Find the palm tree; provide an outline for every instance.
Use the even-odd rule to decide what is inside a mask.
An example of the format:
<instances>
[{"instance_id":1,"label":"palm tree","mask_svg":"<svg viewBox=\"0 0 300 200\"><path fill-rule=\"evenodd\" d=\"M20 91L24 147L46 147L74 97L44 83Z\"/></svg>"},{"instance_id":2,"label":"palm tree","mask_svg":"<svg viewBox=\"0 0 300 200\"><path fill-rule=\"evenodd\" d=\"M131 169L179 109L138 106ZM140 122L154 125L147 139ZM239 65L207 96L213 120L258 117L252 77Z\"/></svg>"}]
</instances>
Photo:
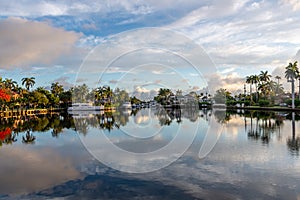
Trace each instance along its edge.
<instances>
[{"instance_id":1,"label":"palm tree","mask_svg":"<svg viewBox=\"0 0 300 200\"><path fill-rule=\"evenodd\" d=\"M51 88L52 95L53 93L56 97L60 95L64 90L63 86L61 85L57 82L53 83L52 82Z\"/></svg>"},{"instance_id":2,"label":"palm tree","mask_svg":"<svg viewBox=\"0 0 300 200\"><path fill-rule=\"evenodd\" d=\"M29 91L29 89L33 87L35 83L35 78L33 77L29 77L31 78L22 78L22 85L25 86L28 91Z\"/></svg>"},{"instance_id":3,"label":"palm tree","mask_svg":"<svg viewBox=\"0 0 300 200\"><path fill-rule=\"evenodd\" d=\"M18 86L17 87L17 82L12 80L13 79L8 79L6 78L3 82L5 88L9 89L10 90L15 90Z\"/></svg>"},{"instance_id":4,"label":"palm tree","mask_svg":"<svg viewBox=\"0 0 300 200\"><path fill-rule=\"evenodd\" d=\"M109 87L111 86L103 86L103 91L104 95L108 98L109 102L107 103L111 103L113 94L113 90Z\"/></svg>"},{"instance_id":5,"label":"palm tree","mask_svg":"<svg viewBox=\"0 0 300 200\"><path fill-rule=\"evenodd\" d=\"M294 110L295 106L295 78L296 80L299 76L299 70L297 66L297 61L293 63L288 63L290 64L286 67L285 76L286 77L288 82L291 82L292 90L292 107Z\"/></svg>"},{"instance_id":6,"label":"palm tree","mask_svg":"<svg viewBox=\"0 0 300 200\"><path fill-rule=\"evenodd\" d=\"M252 86L254 83L254 78L252 74L251 76L247 76L246 79L246 84L247 82L250 86L250 106L252 102Z\"/></svg>"},{"instance_id":7,"label":"palm tree","mask_svg":"<svg viewBox=\"0 0 300 200\"><path fill-rule=\"evenodd\" d=\"M276 76L275 78L277 81L277 83L276 94L280 93L279 92L279 86L281 85L279 81L281 80L281 77L280 76ZM299 79L299 81L300 81L300 80Z\"/></svg>"},{"instance_id":8,"label":"palm tree","mask_svg":"<svg viewBox=\"0 0 300 200\"><path fill-rule=\"evenodd\" d=\"M268 84L270 81L272 76L269 73L268 75L268 71L261 71L260 75L259 73L259 77L260 83L261 81L259 88L260 86L260 89L264 95L265 98L266 96L266 94L270 92L269 89L269 84Z\"/></svg>"},{"instance_id":9,"label":"palm tree","mask_svg":"<svg viewBox=\"0 0 300 200\"><path fill-rule=\"evenodd\" d=\"M255 84L256 94L256 102L258 102L258 90L259 76L257 75L253 75L252 79L253 77L253 83Z\"/></svg>"},{"instance_id":10,"label":"palm tree","mask_svg":"<svg viewBox=\"0 0 300 200\"><path fill-rule=\"evenodd\" d=\"M261 71L260 75L259 76L259 80L262 82L269 82L272 76L268 74L268 71L263 72L265 71Z\"/></svg>"},{"instance_id":11,"label":"palm tree","mask_svg":"<svg viewBox=\"0 0 300 200\"><path fill-rule=\"evenodd\" d=\"M279 80L280 82L281 78L280 76L276 76L275 79L277 80L278 86L279 84Z\"/></svg>"}]
</instances>

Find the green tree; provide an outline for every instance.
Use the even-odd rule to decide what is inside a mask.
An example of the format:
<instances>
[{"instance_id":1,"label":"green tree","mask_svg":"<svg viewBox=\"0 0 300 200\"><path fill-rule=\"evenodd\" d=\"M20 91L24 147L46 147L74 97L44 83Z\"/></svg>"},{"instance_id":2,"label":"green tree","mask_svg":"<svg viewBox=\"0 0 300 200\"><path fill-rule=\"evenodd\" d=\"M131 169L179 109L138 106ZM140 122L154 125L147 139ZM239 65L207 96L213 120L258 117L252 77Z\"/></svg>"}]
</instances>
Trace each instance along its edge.
<instances>
[{"instance_id":1,"label":"green tree","mask_svg":"<svg viewBox=\"0 0 300 200\"><path fill-rule=\"evenodd\" d=\"M291 82L292 92L292 108L295 108L295 81L299 76L299 70L297 66L297 61L293 62L295 63L289 63L289 65L284 69L286 69L285 74L285 78L287 78L287 81L290 82Z\"/></svg>"},{"instance_id":2,"label":"green tree","mask_svg":"<svg viewBox=\"0 0 300 200\"><path fill-rule=\"evenodd\" d=\"M87 101L87 96L89 92L89 89L87 85L85 84L77 86L75 86L75 87L71 89L73 94L72 97L72 99L74 102L83 103Z\"/></svg>"},{"instance_id":3,"label":"green tree","mask_svg":"<svg viewBox=\"0 0 300 200\"><path fill-rule=\"evenodd\" d=\"M31 87L32 88L34 86L35 82L35 78L33 77L27 78L29 77L25 78L22 78L22 85L26 87L25 88L29 91Z\"/></svg>"},{"instance_id":4,"label":"green tree","mask_svg":"<svg viewBox=\"0 0 300 200\"><path fill-rule=\"evenodd\" d=\"M228 101L233 100L233 99L230 92L225 89L221 88L218 90L217 90L213 98L214 99L216 103L225 104L227 100Z\"/></svg>"},{"instance_id":5,"label":"green tree","mask_svg":"<svg viewBox=\"0 0 300 200\"><path fill-rule=\"evenodd\" d=\"M268 75L268 71L263 72L265 71L261 71L260 75L259 76L259 80L264 83L265 83L270 81L272 76L269 74Z\"/></svg>"},{"instance_id":6,"label":"green tree","mask_svg":"<svg viewBox=\"0 0 300 200\"><path fill-rule=\"evenodd\" d=\"M51 93L55 95L57 98L64 90L63 86L61 85L57 82L53 83L51 85Z\"/></svg>"},{"instance_id":7,"label":"green tree","mask_svg":"<svg viewBox=\"0 0 300 200\"><path fill-rule=\"evenodd\" d=\"M38 107L45 107L49 102L49 100L46 95L38 91L34 91L30 94L29 98L29 102L33 104L35 109L38 105Z\"/></svg>"},{"instance_id":8,"label":"green tree","mask_svg":"<svg viewBox=\"0 0 300 200\"><path fill-rule=\"evenodd\" d=\"M3 84L5 88L10 90L11 91L15 91L18 86L17 82L11 79L7 79L7 77L3 82Z\"/></svg>"}]
</instances>

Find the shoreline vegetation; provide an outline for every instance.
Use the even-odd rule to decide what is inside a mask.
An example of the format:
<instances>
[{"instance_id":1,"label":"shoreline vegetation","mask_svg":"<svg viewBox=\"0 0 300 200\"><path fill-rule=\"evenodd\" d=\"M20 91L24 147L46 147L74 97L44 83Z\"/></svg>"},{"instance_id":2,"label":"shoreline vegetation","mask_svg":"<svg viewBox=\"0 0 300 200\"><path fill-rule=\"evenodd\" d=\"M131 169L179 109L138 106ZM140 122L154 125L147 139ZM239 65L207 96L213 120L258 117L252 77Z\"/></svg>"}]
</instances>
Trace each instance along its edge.
<instances>
[{"instance_id":1,"label":"shoreline vegetation","mask_svg":"<svg viewBox=\"0 0 300 200\"><path fill-rule=\"evenodd\" d=\"M148 106L153 102L167 108L178 108L182 107L203 108L211 108L215 105L226 105L227 109L267 110L292 111L300 111L300 86L297 94L295 91L295 84L298 80L300 85L300 76L297 60L293 63L290 63L286 68L285 77L291 85L292 91L290 92L285 91L282 85L280 76L273 77L266 71L261 71L259 75L246 76L243 93L235 94L235 95L223 88L218 89L213 96L207 93L198 93L194 91L184 95L182 90L173 91L166 88L160 88L157 94L154 98L147 101L142 101L134 96L130 97L129 93L126 90L117 88L113 90L108 86L101 86L97 88L91 89L85 84L72 87L67 90L58 82L52 83L50 87L39 87L33 90L35 83L35 77L28 77L21 80L22 86L20 86L12 79L7 79L3 80L0 76L0 117L6 117L22 115L45 114L53 112L66 110L73 102L90 103L95 106L102 106L106 109L112 109L119 108L124 104L129 102L132 105Z\"/></svg>"}]
</instances>

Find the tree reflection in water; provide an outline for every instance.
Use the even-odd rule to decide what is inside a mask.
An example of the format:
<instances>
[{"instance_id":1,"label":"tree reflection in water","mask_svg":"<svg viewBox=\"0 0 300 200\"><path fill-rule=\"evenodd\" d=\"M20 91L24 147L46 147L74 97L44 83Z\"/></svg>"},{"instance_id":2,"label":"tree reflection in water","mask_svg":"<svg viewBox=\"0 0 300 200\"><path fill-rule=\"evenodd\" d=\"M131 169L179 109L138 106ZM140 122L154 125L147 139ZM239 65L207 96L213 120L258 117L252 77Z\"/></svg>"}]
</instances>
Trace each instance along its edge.
<instances>
[{"instance_id":1,"label":"tree reflection in water","mask_svg":"<svg viewBox=\"0 0 300 200\"><path fill-rule=\"evenodd\" d=\"M26 144L34 144L35 142L36 137L29 131L27 131L25 137L23 135L22 140L22 142Z\"/></svg>"},{"instance_id":2,"label":"tree reflection in water","mask_svg":"<svg viewBox=\"0 0 300 200\"><path fill-rule=\"evenodd\" d=\"M300 142L300 136L296 136L296 124L295 126L296 121L300 120L300 118L295 112L289 113L271 112L257 111L251 110L244 113L238 113L235 111L230 111L225 114L228 115L239 115L240 117L244 117L245 121L245 125L246 129L245 130L247 134L249 139L257 141L260 140L264 146L270 143L270 139L275 132L277 135L277 141L281 141L282 137L281 134L281 130L286 120L291 120L292 127L291 128L292 132L292 136L287 138L287 145L291 154L299 156ZM250 118L250 128L247 128L247 122ZM220 120L219 123L223 123ZM230 121L230 116L229 119Z\"/></svg>"},{"instance_id":3,"label":"tree reflection in water","mask_svg":"<svg viewBox=\"0 0 300 200\"><path fill-rule=\"evenodd\" d=\"M295 120L295 112L293 112L292 115L292 137L289 137L287 140L287 145L292 155L296 155L299 156L300 139L300 137L299 135L296 139L296 135Z\"/></svg>"},{"instance_id":4,"label":"tree reflection in water","mask_svg":"<svg viewBox=\"0 0 300 200\"><path fill-rule=\"evenodd\" d=\"M23 117L19 119L0 119L0 130L1 134L0 141L0 146L5 145L11 145L17 142L20 134L22 134L20 137L24 144L34 144L38 135L34 134L36 132L44 132L49 131L54 138L58 138L63 133L64 129L72 129L76 131L80 134L88 134L89 128L96 128L109 131L109 132L127 125L131 117L135 118L142 117L144 121L150 117L156 117L160 126L170 126L174 122L179 124L183 123L183 119L187 119L191 122L195 122L199 119L209 121L211 116L214 115L218 123L227 124L237 115L242 118L244 118L245 124L245 132L250 140L261 141L263 145L269 144L274 134L276 134L278 141L281 141L281 131L285 120L291 120L292 124L292 135L286 139L286 143L291 154L295 155L299 155L300 143L300 136L296 136L296 129L295 122L299 120L300 118L297 114L293 113L287 114L274 112L250 111L246 111L242 113L237 113L237 111L228 110L227 112L215 110L214 112L208 109L199 110L195 109L188 109L172 108L168 109L162 108L157 108L155 109L149 109L147 112L142 110L118 110L115 112L105 112L84 116L73 116L66 113L41 116L27 117Z\"/></svg>"}]
</instances>

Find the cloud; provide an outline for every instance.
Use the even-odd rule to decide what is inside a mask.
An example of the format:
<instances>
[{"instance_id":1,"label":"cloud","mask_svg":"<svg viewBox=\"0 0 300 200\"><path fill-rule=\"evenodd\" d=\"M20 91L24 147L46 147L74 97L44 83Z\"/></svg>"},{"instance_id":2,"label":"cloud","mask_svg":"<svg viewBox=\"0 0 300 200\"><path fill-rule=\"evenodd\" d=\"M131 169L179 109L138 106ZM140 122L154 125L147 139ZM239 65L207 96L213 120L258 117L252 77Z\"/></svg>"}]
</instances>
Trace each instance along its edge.
<instances>
[{"instance_id":1,"label":"cloud","mask_svg":"<svg viewBox=\"0 0 300 200\"><path fill-rule=\"evenodd\" d=\"M76 0L49 1L38 1L26 0L22 3L16 0L13 0L8 3L6 2L0 3L1 11L1 15L12 16L53 16L74 15L78 15L82 14L91 13L105 14L109 12L120 11L126 11L136 15L141 14L147 14L152 12L152 7L145 2L147 1L114 0L116 1L104 0L105 1Z\"/></svg>"},{"instance_id":2,"label":"cloud","mask_svg":"<svg viewBox=\"0 0 300 200\"><path fill-rule=\"evenodd\" d=\"M28 67L34 64L49 64L61 57L61 56L71 54L74 49L75 44L81 36L81 34L52 27L42 22L31 21L19 18L8 18L0 21L0 68L5 69L11 69L17 67Z\"/></svg>"},{"instance_id":3,"label":"cloud","mask_svg":"<svg viewBox=\"0 0 300 200\"><path fill-rule=\"evenodd\" d=\"M71 83L69 82L70 78L65 76L63 76L58 78L54 80L53 79L53 83L57 82L62 85L63 85L64 89L68 90L69 89L74 86L75 81L74 83ZM86 80L77 80L77 82L83 82Z\"/></svg>"},{"instance_id":4,"label":"cloud","mask_svg":"<svg viewBox=\"0 0 300 200\"><path fill-rule=\"evenodd\" d=\"M111 84L115 84L119 82L118 80L110 80L109 83Z\"/></svg>"},{"instance_id":5,"label":"cloud","mask_svg":"<svg viewBox=\"0 0 300 200\"><path fill-rule=\"evenodd\" d=\"M295 50L299 48L300 40L299 36L300 28L297 24L300 24L299 13L293 12L286 12L287 8L286 4L274 4L271 0L257 2L247 1L242 1L233 0L229 2L217 1L213 1L198 8L184 17L166 27L180 31L196 41L203 46L203 47L217 65L242 70L245 72L256 68L258 70L267 65L272 64L274 60L279 60L282 65L293 55ZM292 1L296 6L298 1ZM270 66L268 70L275 69Z\"/></svg>"},{"instance_id":6,"label":"cloud","mask_svg":"<svg viewBox=\"0 0 300 200\"><path fill-rule=\"evenodd\" d=\"M158 93L157 89L150 89L146 88L147 85L143 86L135 86L133 92L132 91L132 96L134 96L142 100L149 100L154 98Z\"/></svg>"},{"instance_id":7,"label":"cloud","mask_svg":"<svg viewBox=\"0 0 300 200\"><path fill-rule=\"evenodd\" d=\"M226 75L214 74L208 78L208 86L211 91L210 91L212 94L217 90L221 88L227 89L228 91L235 92L242 89L245 83L245 79L240 77L241 76L236 73L231 73Z\"/></svg>"},{"instance_id":8,"label":"cloud","mask_svg":"<svg viewBox=\"0 0 300 200\"><path fill-rule=\"evenodd\" d=\"M284 4L285 3L291 5L294 11L296 11L300 9L300 4L299 0L282 0Z\"/></svg>"},{"instance_id":9,"label":"cloud","mask_svg":"<svg viewBox=\"0 0 300 200\"><path fill-rule=\"evenodd\" d=\"M71 159L67 159L63 157L57 152L47 148L43 149L35 150L28 148L20 148L16 147L12 149L5 148L1 149L1 158L10 162L0 162L0 174L1 178L0 183L1 183L0 192L2 194L25 194L37 191L58 185L63 183L69 180L80 178L80 172L75 169L74 164ZM28 181L28 177L30 177L30 184ZM48 162L50 158L51 162ZM6 173L8 172L14 172L12 173Z\"/></svg>"}]
</instances>

